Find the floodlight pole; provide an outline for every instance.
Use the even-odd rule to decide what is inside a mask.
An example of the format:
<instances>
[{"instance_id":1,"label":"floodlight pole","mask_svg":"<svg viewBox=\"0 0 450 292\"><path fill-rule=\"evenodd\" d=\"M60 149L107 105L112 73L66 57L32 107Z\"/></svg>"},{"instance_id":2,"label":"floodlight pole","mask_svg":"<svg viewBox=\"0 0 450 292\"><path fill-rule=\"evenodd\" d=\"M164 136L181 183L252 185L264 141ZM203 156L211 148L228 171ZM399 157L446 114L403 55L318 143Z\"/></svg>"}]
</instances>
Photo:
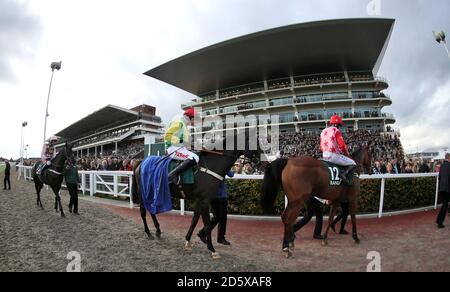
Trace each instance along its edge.
<instances>
[{"instance_id":1,"label":"floodlight pole","mask_svg":"<svg viewBox=\"0 0 450 292\"><path fill-rule=\"evenodd\" d=\"M44 144L46 140L47 120L48 116L49 116L48 112L49 102L52 84L53 77L54 75L54 71L55 69L60 70L62 62L52 62L51 65L52 73L49 88L47 101L46 108L45 120L44 129L44 135L43 140Z\"/></svg>"}]
</instances>

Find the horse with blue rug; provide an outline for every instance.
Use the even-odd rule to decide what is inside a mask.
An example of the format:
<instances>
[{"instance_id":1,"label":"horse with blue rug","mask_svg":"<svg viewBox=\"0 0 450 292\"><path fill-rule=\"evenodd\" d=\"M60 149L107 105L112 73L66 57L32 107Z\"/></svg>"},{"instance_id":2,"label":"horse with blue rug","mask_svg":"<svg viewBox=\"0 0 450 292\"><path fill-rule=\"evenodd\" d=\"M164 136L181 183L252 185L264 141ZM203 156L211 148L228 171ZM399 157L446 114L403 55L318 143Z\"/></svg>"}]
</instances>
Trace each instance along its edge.
<instances>
[{"instance_id":1,"label":"horse with blue rug","mask_svg":"<svg viewBox=\"0 0 450 292\"><path fill-rule=\"evenodd\" d=\"M248 131L241 133L227 131L223 139L214 145L221 145L220 149L227 150L202 150L198 155L188 150L185 145L190 139L186 124L193 123L194 111L187 110L183 116L172 121L164 138L168 154L166 157L150 157L134 166L133 186L133 199L139 203L145 232L149 238L153 239L146 220L146 212L150 213L156 228L156 235L159 239L161 235L160 225L155 215L172 210L171 196L181 198L194 202L194 215L189 229L186 236L185 249L192 250L191 238L201 215L204 225L204 229L207 235L207 246L214 259L221 258L213 246L211 236L210 207L212 201L216 196L225 177L238 159L243 156L249 159L257 158L263 152L259 150L250 150ZM236 137L241 134L245 135L245 147L238 147L238 141L242 141ZM227 142L228 138L232 138L234 142L234 148L229 150ZM173 164L174 160L180 161L179 164ZM193 166L195 171L192 173Z\"/></svg>"}]
</instances>

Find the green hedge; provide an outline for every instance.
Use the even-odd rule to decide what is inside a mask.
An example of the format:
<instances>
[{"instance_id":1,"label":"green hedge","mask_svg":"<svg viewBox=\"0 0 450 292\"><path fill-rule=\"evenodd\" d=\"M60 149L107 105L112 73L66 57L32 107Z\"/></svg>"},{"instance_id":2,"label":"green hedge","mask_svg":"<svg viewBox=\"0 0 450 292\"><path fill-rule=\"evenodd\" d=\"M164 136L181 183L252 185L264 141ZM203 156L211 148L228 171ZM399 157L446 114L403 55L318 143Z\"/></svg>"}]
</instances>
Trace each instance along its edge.
<instances>
[{"instance_id":1,"label":"green hedge","mask_svg":"<svg viewBox=\"0 0 450 292\"><path fill-rule=\"evenodd\" d=\"M432 177L426 178L402 179L387 179L385 187L384 212L404 210L434 205L435 195L436 178ZM260 200L261 196L260 192L262 180L228 180L228 210L230 214L245 215L263 215L260 205ZM361 192L358 201L358 214L363 214L378 213L379 205L381 182L380 178L375 180L361 180ZM280 215L284 209L284 197L280 194L277 198L275 210ZM179 209L179 199L173 199L174 209ZM192 202L186 202L186 210L192 210Z\"/></svg>"}]
</instances>

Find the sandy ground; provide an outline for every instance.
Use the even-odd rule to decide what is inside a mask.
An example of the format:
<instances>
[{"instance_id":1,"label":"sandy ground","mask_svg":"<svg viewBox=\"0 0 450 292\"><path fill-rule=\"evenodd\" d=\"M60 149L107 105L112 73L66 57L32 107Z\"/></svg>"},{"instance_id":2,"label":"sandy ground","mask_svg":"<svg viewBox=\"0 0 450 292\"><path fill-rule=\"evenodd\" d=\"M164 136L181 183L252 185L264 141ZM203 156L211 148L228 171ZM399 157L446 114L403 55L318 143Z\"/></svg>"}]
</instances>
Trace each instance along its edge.
<instances>
[{"instance_id":1,"label":"sandy ground","mask_svg":"<svg viewBox=\"0 0 450 292\"><path fill-rule=\"evenodd\" d=\"M244 272L269 271L367 271L367 254L371 251L380 252L382 271L450 271L450 229L437 230L434 223L436 211L388 218L359 221L361 245L355 245L349 236L331 235L329 247L322 247L320 241L311 240L313 223L297 234L295 257L286 261L281 252L282 222L266 222L229 220L228 239L234 244L230 247L214 245L222 256L221 260L212 260L205 246L194 236L194 248L192 252L183 251L184 236L191 218L167 214L159 216L163 233L162 239L151 241L145 236L137 210L102 205L80 200L80 217L68 213L68 194L63 190L63 205L68 216L64 220L53 210L54 196L48 191L44 190L42 199L45 211L35 206L35 194L33 184L17 180L13 172L12 191L0 191L0 271L65 271L70 260L66 259L68 252L75 251L80 252L82 271L162 271L203 272L240 271Z\"/></svg>"}]
</instances>

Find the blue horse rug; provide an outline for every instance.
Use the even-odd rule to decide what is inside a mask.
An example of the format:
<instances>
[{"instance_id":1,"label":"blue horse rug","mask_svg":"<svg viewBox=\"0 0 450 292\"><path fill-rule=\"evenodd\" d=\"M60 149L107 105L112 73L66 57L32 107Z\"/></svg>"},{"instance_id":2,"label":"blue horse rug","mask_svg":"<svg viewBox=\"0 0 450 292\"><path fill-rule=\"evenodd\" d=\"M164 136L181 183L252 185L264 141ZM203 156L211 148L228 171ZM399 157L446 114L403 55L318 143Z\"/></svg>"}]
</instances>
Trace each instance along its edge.
<instances>
[{"instance_id":1,"label":"blue horse rug","mask_svg":"<svg viewBox=\"0 0 450 292\"><path fill-rule=\"evenodd\" d=\"M141 163L141 194L142 202L147 210L154 215L171 211L172 209L172 202L169 184L168 181L169 165L173 159L169 158L163 158L156 156L150 156Z\"/></svg>"}]
</instances>

